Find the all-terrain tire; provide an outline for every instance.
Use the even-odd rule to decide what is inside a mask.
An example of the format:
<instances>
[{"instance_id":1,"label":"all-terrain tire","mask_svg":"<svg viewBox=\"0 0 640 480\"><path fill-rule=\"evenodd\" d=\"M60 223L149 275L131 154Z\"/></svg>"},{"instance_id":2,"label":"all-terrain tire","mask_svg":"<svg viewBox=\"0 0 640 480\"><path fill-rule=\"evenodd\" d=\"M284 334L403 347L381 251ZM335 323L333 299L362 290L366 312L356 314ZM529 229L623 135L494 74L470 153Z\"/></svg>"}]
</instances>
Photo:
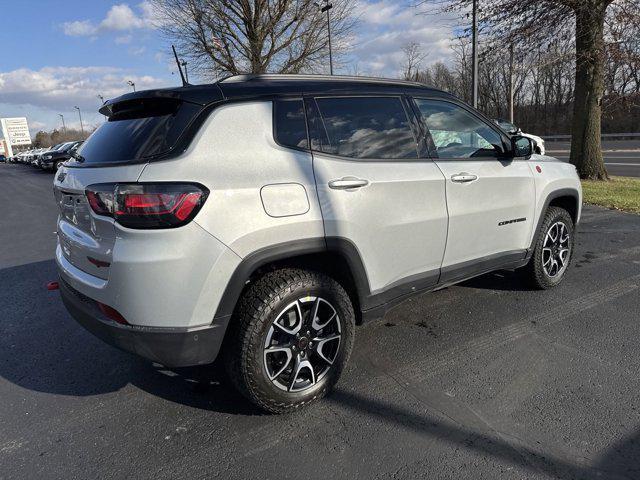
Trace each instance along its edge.
<instances>
[{"instance_id":1,"label":"all-terrain tire","mask_svg":"<svg viewBox=\"0 0 640 480\"><path fill-rule=\"evenodd\" d=\"M285 413L309 404L325 396L335 385L350 356L354 339L355 317L352 303L347 293L339 283L323 273L294 268L284 268L267 273L248 286L241 298L231 320L223 354L226 370L232 382L243 395L260 408L271 413ZM264 350L268 332L273 331L273 323L280 318L282 310L293 302L303 301L312 298L321 298L330 303L337 313L341 330L341 336L333 362L326 373L313 385L301 391L286 391L274 384L267 372Z\"/></svg>"},{"instance_id":2,"label":"all-terrain tire","mask_svg":"<svg viewBox=\"0 0 640 480\"><path fill-rule=\"evenodd\" d=\"M559 285L563 280L573 255L574 247L574 223L569 213L560 207L552 206L547 209L545 216L538 232L532 256L529 262L521 271L524 280L532 287L538 289L548 289ZM553 276L549 274L549 267L545 268L548 263L548 249L545 248L545 241L551 228L558 224L558 221L563 225L568 235L568 240L566 244L568 248L568 253L563 267Z\"/></svg>"}]
</instances>

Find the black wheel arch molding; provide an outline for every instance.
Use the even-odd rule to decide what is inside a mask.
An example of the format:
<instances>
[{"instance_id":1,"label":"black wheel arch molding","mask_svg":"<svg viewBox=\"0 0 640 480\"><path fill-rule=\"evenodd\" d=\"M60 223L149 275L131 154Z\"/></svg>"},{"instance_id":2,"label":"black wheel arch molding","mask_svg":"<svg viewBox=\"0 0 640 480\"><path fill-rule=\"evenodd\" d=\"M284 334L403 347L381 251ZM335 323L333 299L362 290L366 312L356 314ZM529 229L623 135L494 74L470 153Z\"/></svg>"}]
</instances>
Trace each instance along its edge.
<instances>
[{"instance_id":1,"label":"black wheel arch molding","mask_svg":"<svg viewBox=\"0 0 640 480\"><path fill-rule=\"evenodd\" d=\"M578 216L580 212L580 196L579 191L575 188L563 188L552 191L548 194L539 213L535 227L534 233L527 255L528 260L533 254L534 247L537 239L540 234L540 231L546 212L551 204L556 205L566 209L572 218L574 223L574 229L578 227L579 220Z\"/></svg>"},{"instance_id":2,"label":"black wheel arch molding","mask_svg":"<svg viewBox=\"0 0 640 480\"><path fill-rule=\"evenodd\" d=\"M246 286L253 276L263 268L273 265L280 265L300 263L304 264L305 260L317 259L334 254L344 261L343 271L351 276L354 298L360 307L364 307L363 300L370 296L368 278L359 252L354 244L347 239L334 237L316 237L291 241L269 246L258 250L244 257L233 273L226 287L216 311L214 319L229 317L233 314L237 302Z\"/></svg>"}]
</instances>

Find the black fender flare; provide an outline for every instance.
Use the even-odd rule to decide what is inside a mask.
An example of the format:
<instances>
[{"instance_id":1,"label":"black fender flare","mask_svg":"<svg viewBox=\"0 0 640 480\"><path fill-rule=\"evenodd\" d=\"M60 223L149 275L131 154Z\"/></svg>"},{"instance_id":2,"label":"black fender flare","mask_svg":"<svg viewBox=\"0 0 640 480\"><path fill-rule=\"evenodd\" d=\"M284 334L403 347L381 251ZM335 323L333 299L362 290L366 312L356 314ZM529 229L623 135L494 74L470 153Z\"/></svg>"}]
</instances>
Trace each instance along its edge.
<instances>
[{"instance_id":1,"label":"black fender flare","mask_svg":"<svg viewBox=\"0 0 640 480\"><path fill-rule=\"evenodd\" d=\"M369 284L363 262L357 249L353 243L346 239L337 237L320 237L292 241L269 246L258 250L244 257L233 273L227 285L215 312L214 319L218 319L231 316L243 290L254 272L259 268L274 262L292 259L306 255L328 253L336 253L343 257L354 280L356 291L361 308L365 308L366 299L370 296Z\"/></svg>"},{"instance_id":2,"label":"black fender flare","mask_svg":"<svg viewBox=\"0 0 640 480\"><path fill-rule=\"evenodd\" d=\"M558 198L565 197L573 197L576 204L576 215L580 210L580 195L577 189L573 188L563 188L550 192L547 196L539 214L530 246L527 255L527 260L532 256L535 245L540 234L540 229L546 213L552 201ZM575 225L577 226L577 219L576 217Z\"/></svg>"}]
</instances>

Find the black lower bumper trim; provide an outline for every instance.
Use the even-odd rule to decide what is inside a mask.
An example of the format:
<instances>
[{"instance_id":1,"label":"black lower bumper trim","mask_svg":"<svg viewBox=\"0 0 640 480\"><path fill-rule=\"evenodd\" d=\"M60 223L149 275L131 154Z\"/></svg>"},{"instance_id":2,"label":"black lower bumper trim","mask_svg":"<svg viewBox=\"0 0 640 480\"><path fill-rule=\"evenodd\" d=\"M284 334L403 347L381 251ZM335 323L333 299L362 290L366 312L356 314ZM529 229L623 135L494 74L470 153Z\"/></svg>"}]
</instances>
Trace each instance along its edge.
<instances>
[{"instance_id":1,"label":"black lower bumper trim","mask_svg":"<svg viewBox=\"0 0 640 480\"><path fill-rule=\"evenodd\" d=\"M221 346L229 317L216 318L214 324L195 328L171 328L128 326L118 324L106 318L97 307L96 303L71 287L66 282L60 281L60 291L63 302L70 313L83 327L106 343L169 367L181 367L206 364L213 362L217 356Z\"/></svg>"}]
</instances>

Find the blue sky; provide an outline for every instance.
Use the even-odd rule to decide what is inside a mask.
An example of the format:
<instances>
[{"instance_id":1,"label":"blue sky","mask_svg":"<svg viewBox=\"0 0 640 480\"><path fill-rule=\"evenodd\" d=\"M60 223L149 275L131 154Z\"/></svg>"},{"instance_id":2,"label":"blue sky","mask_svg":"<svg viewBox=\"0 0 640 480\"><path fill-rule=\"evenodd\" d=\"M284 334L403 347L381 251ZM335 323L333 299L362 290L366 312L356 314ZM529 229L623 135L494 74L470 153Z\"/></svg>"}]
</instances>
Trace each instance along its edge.
<instances>
[{"instance_id":1,"label":"blue sky","mask_svg":"<svg viewBox=\"0 0 640 480\"><path fill-rule=\"evenodd\" d=\"M3 9L3 18L10 19L10 29L3 28L0 67L0 117L27 116L32 132L60 125L59 113L64 115L68 126L79 125L75 104L81 107L85 123L96 124L102 120L97 110L100 103L97 94L110 98L130 90L126 80L134 81L138 89L176 85L178 81L168 45L153 27L151 8L144 0L117 2L106 0L67 0L63 1L23 0L19 2L8 2ZM420 15L403 0L361 0L357 13L360 19L348 65L338 72L390 76L397 76L402 62L401 46L413 41L420 43L427 56L426 63L450 59L451 22L437 15Z\"/></svg>"}]
</instances>

